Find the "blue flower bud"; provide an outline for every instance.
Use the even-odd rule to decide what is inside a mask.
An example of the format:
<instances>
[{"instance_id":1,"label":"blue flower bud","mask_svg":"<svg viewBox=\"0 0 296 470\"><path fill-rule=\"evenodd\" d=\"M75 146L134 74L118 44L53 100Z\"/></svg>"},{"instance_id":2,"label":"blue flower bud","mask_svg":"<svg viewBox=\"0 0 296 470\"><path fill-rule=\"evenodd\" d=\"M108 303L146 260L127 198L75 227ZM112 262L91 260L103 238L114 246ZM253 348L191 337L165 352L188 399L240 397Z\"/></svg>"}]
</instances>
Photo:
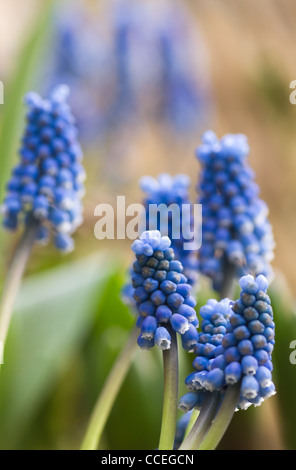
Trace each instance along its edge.
<instances>
[{"instance_id":1,"label":"blue flower bud","mask_svg":"<svg viewBox=\"0 0 296 470\"><path fill-rule=\"evenodd\" d=\"M154 345L154 339L148 340L144 338L140 335L138 338L137 342L140 348L140 349L144 350L148 350L152 348Z\"/></svg>"},{"instance_id":2,"label":"blue flower bud","mask_svg":"<svg viewBox=\"0 0 296 470\"><path fill-rule=\"evenodd\" d=\"M226 366L225 371L225 380L227 384L232 385L233 385L239 381L241 377L242 373L242 368L240 363L238 362L232 362Z\"/></svg>"},{"instance_id":3,"label":"blue flower bud","mask_svg":"<svg viewBox=\"0 0 296 470\"><path fill-rule=\"evenodd\" d=\"M179 306L177 313L178 313L184 316L190 323L196 319L196 313L194 309L188 305L184 304L183 304Z\"/></svg>"},{"instance_id":4,"label":"blue flower bud","mask_svg":"<svg viewBox=\"0 0 296 470\"><path fill-rule=\"evenodd\" d=\"M239 362L241 358L241 354L237 347L233 346L235 347L231 347L227 348L224 354L225 360L226 358L227 363L235 362Z\"/></svg>"},{"instance_id":5,"label":"blue flower bud","mask_svg":"<svg viewBox=\"0 0 296 470\"><path fill-rule=\"evenodd\" d=\"M54 244L57 249L63 253L69 253L73 251L74 249L74 242L70 235L69 235L65 233L57 233L54 237Z\"/></svg>"},{"instance_id":6,"label":"blue flower bud","mask_svg":"<svg viewBox=\"0 0 296 470\"><path fill-rule=\"evenodd\" d=\"M178 406L180 410L186 413L186 412L190 411L197 406L197 405L199 401L199 397L197 393L195 392L190 392L181 397L179 403L179 405Z\"/></svg>"},{"instance_id":7,"label":"blue flower bud","mask_svg":"<svg viewBox=\"0 0 296 470\"><path fill-rule=\"evenodd\" d=\"M151 295L151 299L153 303L157 306L163 305L166 302L167 298L165 294L160 290L155 290Z\"/></svg>"},{"instance_id":8,"label":"blue flower bud","mask_svg":"<svg viewBox=\"0 0 296 470\"><path fill-rule=\"evenodd\" d=\"M177 285L171 281L167 280L166 280L161 283L160 288L165 294L170 294L175 292L177 288Z\"/></svg>"},{"instance_id":9,"label":"blue flower bud","mask_svg":"<svg viewBox=\"0 0 296 470\"><path fill-rule=\"evenodd\" d=\"M247 327L248 326L242 325L244 326L239 326L233 330L233 334L236 340L239 341L246 339L247 339L252 335Z\"/></svg>"},{"instance_id":10,"label":"blue flower bud","mask_svg":"<svg viewBox=\"0 0 296 470\"><path fill-rule=\"evenodd\" d=\"M148 340L152 340L154 338L157 327L157 321L155 317L151 316L147 316L144 320L141 326L141 333L142 337Z\"/></svg>"},{"instance_id":11,"label":"blue flower bud","mask_svg":"<svg viewBox=\"0 0 296 470\"><path fill-rule=\"evenodd\" d=\"M154 340L155 342L161 350L165 350L170 348L171 342L171 337L166 328L162 327L158 327L156 330Z\"/></svg>"},{"instance_id":12,"label":"blue flower bud","mask_svg":"<svg viewBox=\"0 0 296 470\"><path fill-rule=\"evenodd\" d=\"M182 344L183 348L188 351L193 351L194 347L197 343L198 339L198 333L196 329L196 325L192 326L194 325L190 322L188 330L181 336Z\"/></svg>"},{"instance_id":13,"label":"blue flower bud","mask_svg":"<svg viewBox=\"0 0 296 470\"><path fill-rule=\"evenodd\" d=\"M242 380L241 389L241 393L242 397L248 400L255 398L257 395L259 390L259 386L258 382L254 376L244 376Z\"/></svg>"},{"instance_id":14,"label":"blue flower bud","mask_svg":"<svg viewBox=\"0 0 296 470\"><path fill-rule=\"evenodd\" d=\"M262 349L266 347L267 345L267 341L265 337L265 336L259 334L255 334L257 335L252 336L251 341L255 350L260 349Z\"/></svg>"},{"instance_id":15,"label":"blue flower bud","mask_svg":"<svg viewBox=\"0 0 296 470\"><path fill-rule=\"evenodd\" d=\"M179 294L175 293L168 295L167 300L168 305L174 309L178 309L182 304L184 302L184 298Z\"/></svg>"},{"instance_id":16,"label":"blue flower bud","mask_svg":"<svg viewBox=\"0 0 296 470\"><path fill-rule=\"evenodd\" d=\"M193 362L193 367L198 371L200 371L205 370L209 361L209 359L205 357L199 356L201 357L196 357Z\"/></svg>"},{"instance_id":17,"label":"blue flower bud","mask_svg":"<svg viewBox=\"0 0 296 470\"><path fill-rule=\"evenodd\" d=\"M261 388L263 388L263 389L271 386L272 382L272 376L271 371L267 368L263 366L260 366L257 370L256 374L256 378Z\"/></svg>"},{"instance_id":18,"label":"blue flower bud","mask_svg":"<svg viewBox=\"0 0 296 470\"><path fill-rule=\"evenodd\" d=\"M258 369L258 361L252 356L250 355L246 355L242 358L241 363L242 369L244 374L247 375L255 375Z\"/></svg>"},{"instance_id":19,"label":"blue flower bud","mask_svg":"<svg viewBox=\"0 0 296 470\"><path fill-rule=\"evenodd\" d=\"M239 342L237 348L241 355L252 355L254 351L254 348L252 342L252 338L250 342L250 340L243 340Z\"/></svg>"},{"instance_id":20,"label":"blue flower bud","mask_svg":"<svg viewBox=\"0 0 296 470\"><path fill-rule=\"evenodd\" d=\"M159 282L156 280L152 278L146 278L144 282L142 282L144 287L146 291L147 292L151 293L158 289L159 285Z\"/></svg>"},{"instance_id":21,"label":"blue flower bud","mask_svg":"<svg viewBox=\"0 0 296 470\"><path fill-rule=\"evenodd\" d=\"M156 312L156 316L157 320L161 323L167 323L171 317L172 316L172 312L170 308L169 307L165 305L160 305L162 306L157 307Z\"/></svg>"},{"instance_id":22,"label":"blue flower bud","mask_svg":"<svg viewBox=\"0 0 296 470\"><path fill-rule=\"evenodd\" d=\"M208 373L204 381L203 385L207 390L212 391L220 389L224 384L225 379L224 377L224 373L221 369L216 368L208 372Z\"/></svg>"},{"instance_id":23,"label":"blue flower bud","mask_svg":"<svg viewBox=\"0 0 296 470\"><path fill-rule=\"evenodd\" d=\"M189 330L189 325L190 325L187 319L183 316L179 314L173 314L171 318L170 317L170 322L174 330L182 335L183 334L188 330Z\"/></svg>"}]
</instances>

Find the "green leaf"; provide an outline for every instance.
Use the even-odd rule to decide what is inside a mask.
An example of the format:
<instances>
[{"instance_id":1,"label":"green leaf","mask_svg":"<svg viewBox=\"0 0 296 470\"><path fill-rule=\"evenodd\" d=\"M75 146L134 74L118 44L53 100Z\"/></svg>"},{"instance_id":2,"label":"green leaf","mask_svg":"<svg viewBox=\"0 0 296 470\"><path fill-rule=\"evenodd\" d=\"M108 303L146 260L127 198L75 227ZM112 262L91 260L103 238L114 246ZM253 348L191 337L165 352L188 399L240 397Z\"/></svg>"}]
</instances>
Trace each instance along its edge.
<instances>
[{"instance_id":1,"label":"green leaf","mask_svg":"<svg viewBox=\"0 0 296 470\"><path fill-rule=\"evenodd\" d=\"M10 446L25 429L29 421L52 391L57 381L68 365L74 353L78 350L93 327L97 311L97 307L109 277L113 273L114 265L102 255L94 255L90 257L63 265L27 278L24 283L20 293L8 338L3 365L1 371L0 385L1 391L1 421L2 447L8 441Z\"/></svg>"},{"instance_id":2,"label":"green leaf","mask_svg":"<svg viewBox=\"0 0 296 470\"><path fill-rule=\"evenodd\" d=\"M296 419L295 394L296 386L296 366L290 362L290 355L293 350L290 347L291 342L296 340L296 316L294 302L291 295L288 290L287 285L283 277L278 275L276 280L273 284L270 293L271 300L274 312L275 330L276 337L275 348L273 353L274 375L274 379L277 391L276 396L281 418L279 425L282 431L285 444L287 449L295 449L296 445L295 425Z\"/></svg>"}]
</instances>

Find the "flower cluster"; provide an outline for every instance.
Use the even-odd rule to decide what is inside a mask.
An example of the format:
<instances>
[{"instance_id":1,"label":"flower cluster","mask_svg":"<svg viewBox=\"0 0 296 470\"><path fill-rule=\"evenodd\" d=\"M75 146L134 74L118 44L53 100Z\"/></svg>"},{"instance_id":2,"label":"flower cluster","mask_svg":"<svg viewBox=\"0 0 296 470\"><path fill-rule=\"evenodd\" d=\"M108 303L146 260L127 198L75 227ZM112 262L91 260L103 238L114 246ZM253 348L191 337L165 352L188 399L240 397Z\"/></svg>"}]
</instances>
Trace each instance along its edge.
<instances>
[{"instance_id":1,"label":"flower cluster","mask_svg":"<svg viewBox=\"0 0 296 470\"><path fill-rule=\"evenodd\" d=\"M201 327L201 331L198 342L194 349L196 357L193 362L193 366L195 371L186 378L185 383L190 392L183 396L180 401L179 407L184 411L188 411L194 408L199 409L204 401L205 390L213 390L212 381L216 380L215 375L212 371L215 367L216 362L221 360L215 358L221 354L223 337L227 333L229 325L229 319L232 312L230 299L225 298L219 302L214 299L210 299L200 310L200 315L202 318Z\"/></svg>"},{"instance_id":2,"label":"flower cluster","mask_svg":"<svg viewBox=\"0 0 296 470\"><path fill-rule=\"evenodd\" d=\"M187 175L180 174L173 177L168 174L160 174L155 180L153 177L145 176L140 181L140 186L145 195L144 201L146 212L147 229L159 230L163 234L167 234L171 241L171 246L174 250L175 258L182 262L184 269L184 274L187 278L189 283L193 285L196 282L198 274L198 263L196 251L188 250L184 249L184 243L188 242L188 234L184 238L184 224L192 230L192 205L190 202L188 190L190 185L190 179ZM148 209L153 205L160 206L162 203L169 211L164 210L164 221L156 213ZM162 222L165 224L163 231L161 226Z\"/></svg>"},{"instance_id":3,"label":"flower cluster","mask_svg":"<svg viewBox=\"0 0 296 470\"><path fill-rule=\"evenodd\" d=\"M200 252L200 268L203 273L211 278L215 289L219 290L223 277L225 265L229 263L237 267L237 277L250 273L254 275L262 274L268 277L272 274L270 262L273 258L274 241L271 226L267 218L268 209L265 203L258 197L259 187L254 181L254 173L248 164L247 158L249 149L246 137L240 134L235 135L227 134L219 141L214 132L208 131L203 135L203 144L197 149L197 156L202 166L201 178L198 187L200 191L200 202L203 207L203 242Z\"/></svg>"},{"instance_id":4,"label":"flower cluster","mask_svg":"<svg viewBox=\"0 0 296 470\"><path fill-rule=\"evenodd\" d=\"M190 392L181 399L180 408L187 411L197 406L204 391L224 390L227 386L240 383L240 396L237 408L246 409L253 404L257 406L276 392L272 379L272 365L271 356L274 345L274 328L273 315L269 297L266 292L268 285L266 278L261 274L255 278L249 274L240 279L241 292L240 299L232 303L227 299L222 300L223 306L217 313L217 303L211 300L200 311L203 318L202 329L198 343L195 347L196 357L193 364L196 371L189 375L185 382Z\"/></svg>"},{"instance_id":5,"label":"flower cluster","mask_svg":"<svg viewBox=\"0 0 296 470\"><path fill-rule=\"evenodd\" d=\"M161 350L170 349L171 337L167 325L181 335L183 348L191 352L198 339L198 334L196 329L198 322L194 308L196 304L195 300L191 295L191 287L182 273L183 267L180 261L174 259L174 251L170 247L171 243L168 237L161 237L160 231L144 231L139 240L133 241L132 248L137 258L133 265L132 281L134 288L134 295L139 315L136 325L142 330L137 341L141 349L150 349L156 344Z\"/></svg>"},{"instance_id":6,"label":"flower cluster","mask_svg":"<svg viewBox=\"0 0 296 470\"><path fill-rule=\"evenodd\" d=\"M82 222L82 208L81 199L84 193L83 182L85 178L85 172L81 163L82 152L77 139L77 133L74 123L74 119L66 100L69 89L65 86L60 86L54 89L49 99L43 100L38 94L31 92L26 95L25 101L29 109L27 115L27 122L20 151L20 161L13 171L12 176L7 185L7 193L2 207L2 211L4 215L3 224L6 229L16 230L22 218L27 225L32 218L38 221L40 225L36 240L44 244L49 240L50 230L53 234L54 242L57 249L63 252L68 252L72 250L74 244L71 235Z\"/></svg>"}]
</instances>

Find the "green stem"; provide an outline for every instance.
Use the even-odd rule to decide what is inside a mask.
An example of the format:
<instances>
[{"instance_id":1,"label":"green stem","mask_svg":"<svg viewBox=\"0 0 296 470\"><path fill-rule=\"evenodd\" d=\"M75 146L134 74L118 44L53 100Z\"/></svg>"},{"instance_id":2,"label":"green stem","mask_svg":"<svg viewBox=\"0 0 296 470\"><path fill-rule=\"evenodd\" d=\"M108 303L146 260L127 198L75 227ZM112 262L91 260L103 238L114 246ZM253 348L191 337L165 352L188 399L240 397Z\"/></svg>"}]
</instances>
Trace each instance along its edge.
<instances>
[{"instance_id":1,"label":"green stem","mask_svg":"<svg viewBox=\"0 0 296 470\"><path fill-rule=\"evenodd\" d=\"M231 421L237 405L239 399L240 393L240 383L232 386L228 386L226 393L220 408L213 423L201 444L198 450L214 450L218 445L225 433Z\"/></svg>"},{"instance_id":2,"label":"green stem","mask_svg":"<svg viewBox=\"0 0 296 470\"><path fill-rule=\"evenodd\" d=\"M158 450L172 450L173 448L175 435L177 416L178 390L178 358L177 339L176 334L171 327L168 327L171 337L171 344L170 349L163 351L164 381L163 410L159 445Z\"/></svg>"},{"instance_id":3,"label":"green stem","mask_svg":"<svg viewBox=\"0 0 296 470\"><path fill-rule=\"evenodd\" d=\"M4 350L4 347L8 331L15 302L21 283L24 272L36 239L36 236L39 225L37 221L32 220L28 225L18 245L10 264L3 288L2 296L0 302L0 343Z\"/></svg>"},{"instance_id":4,"label":"green stem","mask_svg":"<svg viewBox=\"0 0 296 470\"><path fill-rule=\"evenodd\" d=\"M202 441L209 429L218 407L220 394L217 392L212 393L208 393L199 415L187 437L185 439L181 445L178 450L196 450Z\"/></svg>"},{"instance_id":5,"label":"green stem","mask_svg":"<svg viewBox=\"0 0 296 470\"><path fill-rule=\"evenodd\" d=\"M224 275L222 284L220 290L220 298L223 299L229 297L227 298L232 298L233 296L234 286L236 267L235 265L227 261L225 262L224 271Z\"/></svg>"},{"instance_id":6,"label":"green stem","mask_svg":"<svg viewBox=\"0 0 296 470\"><path fill-rule=\"evenodd\" d=\"M137 341L138 329L134 327L126 344L116 361L107 379L95 405L81 446L81 450L95 450L97 449L106 423L113 405L132 362L133 359L138 349Z\"/></svg>"}]
</instances>

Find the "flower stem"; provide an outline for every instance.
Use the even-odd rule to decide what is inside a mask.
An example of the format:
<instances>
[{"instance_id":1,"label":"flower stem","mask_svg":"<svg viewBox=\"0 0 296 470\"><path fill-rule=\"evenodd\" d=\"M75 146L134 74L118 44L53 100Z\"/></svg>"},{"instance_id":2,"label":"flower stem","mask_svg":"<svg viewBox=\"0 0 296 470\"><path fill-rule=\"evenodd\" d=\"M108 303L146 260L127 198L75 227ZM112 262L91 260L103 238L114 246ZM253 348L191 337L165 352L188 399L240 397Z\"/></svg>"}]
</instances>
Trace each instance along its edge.
<instances>
[{"instance_id":1,"label":"flower stem","mask_svg":"<svg viewBox=\"0 0 296 470\"><path fill-rule=\"evenodd\" d=\"M185 439L181 445L178 450L196 450L202 441L209 429L218 407L220 394L217 392L212 393L208 393L199 415L187 437Z\"/></svg>"},{"instance_id":2,"label":"flower stem","mask_svg":"<svg viewBox=\"0 0 296 470\"><path fill-rule=\"evenodd\" d=\"M232 386L228 386L226 393L220 408L213 423L201 444L198 450L214 450L218 445L225 433L231 421L237 405L239 399L240 393L240 383Z\"/></svg>"},{"instance_id":3,"label":"flower stem","mask_svg":"<svg viewBox=\"0 0 296 470\"><path fill-rule=\"evenodd\" d=\"M117 396L135 355L138 349L137 341L138 329L134 327L126 344L116 361L106 381L95 405L81 446L81 450L95 450L97 449L106 423L115 400Z\"/></svg>"},{"instance_id":4,"label":"flower stem","mask_svg":"<svg viewBox=\"0 0 296 470\"><path fill-rule=\"evenodd\" d=\"M6 278L3 288L2 296L0 302L0 343L4 350L4 347L8 331L15 302L20 286L24 272L36 239L36 236L39 225L37 221L31 219L21 239L13 256Z\"/></svg>"},{"instance_id":5,"label":"flower stem","mask_svg":"<svg viewBox=\"0 0 296 470\"><path fill-rule=\"evenodd\" d=\"M170 349L163 351L164 381L163 410L159 445L158 450L172 450L173 448L175 435L177 416L178 388L178 358L177 339L176 334L171 327L168 327L171 337L171 345Z\"/></svg>"},{"instance_id":6,"label":"flower stem","mask_svg":"<svg viewBox=\"0 0 296 470\"><path fill-rule=\"evenodd\" d=\"M236 266L232 263L225 261L225 265L223 270L224 274L222 283L219 294L221 299L227 298L232 298L233 294L234 286L235 274L236 270Z\"/></svg>"}]
</instances>

